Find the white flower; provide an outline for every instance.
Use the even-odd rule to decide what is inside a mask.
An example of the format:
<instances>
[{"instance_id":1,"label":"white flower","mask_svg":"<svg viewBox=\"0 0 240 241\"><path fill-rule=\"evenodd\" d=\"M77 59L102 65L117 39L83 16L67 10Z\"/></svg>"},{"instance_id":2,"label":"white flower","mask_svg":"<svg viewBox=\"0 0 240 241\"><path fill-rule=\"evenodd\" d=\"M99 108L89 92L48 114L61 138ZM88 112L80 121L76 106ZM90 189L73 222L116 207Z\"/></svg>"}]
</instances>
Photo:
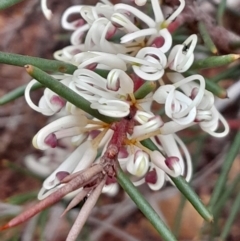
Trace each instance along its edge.
<instances>
[{"instance_id":1,"label":"white flower","mask_svg":"<svg viewBox=\"0 0 240 241\"><path fill-rule=\"evenodd\" d=\"M125 62L121 59L115 55L106 53L89 51L89 52L80 53L75 55L74 58L74 60L79 69L82 68L87 68L90 66L96 65L95 66L95 68L106 69L110 70L114 68L124 70L122 71L126 71L127 68Z\"/></svg>"},{"instance_id":2,"label":"white flower","mask_svg":"<svg viewBox=\"0 0 240 241\"><path fill-rule=\"evenodd\" d=\"M140 150L137 150L134 155L134 158L128 160L127 165L127 171L133 175L138 177L142 177L143 176L147 173L149 166L149 159L148 154Z\"/></svg>"},{"instance_id":3,"label":"white flower","mask_svg":"<svg viewBox=\"0 0 240 241\"><path fill-rule=\"evenodd\" d=\"M178 81L172 85L168 85L160 86L153 96L153 99L159 103L165 104L165 112L167 116L179 124L184 125L190 124L195 120L197 111L196 107L201 101L203 97L205 88L205 82L204 78L200 75L193 75L186 78L184 78L180 81ZM193 81L197 79L200 83L199 90L196 96L192 99L188 96L181 92L175 89L180 88L184 88L183 86L188 84L188 83ZM172 74L171 76L173 77L176 75Z\"/></svg>"},{"instance_id":4,"label":"white flower","mask_svg":"<svg viewBox=\"0 0 240 241\"><path fill-rule=\"evenodd\" d=\"M25 90L25 98L29 106L36 111L48 116L52 115L60 111L65 105L66 101L61 97L49 89L47 87L44 91L44 95L41 98L39 102L38 106L33 103L31 99L30 94L31 89L36 82L37 84L37 80L33 80L31 81L30 81ZM65 84L63 85L67 85L70 83L71 79L72 78L62 75L60 76L54 76L55 78L59 78L61 83Z\"/></svg>"},{"instance_id":5,"label":"white flower","mask_svg":"<svg viewBox=\"0 0 240 241\"><path fill-rule=\"evenodd\" d=\"M42 11L45 17L49 20L50 20L52 16L52 12L47 6L47 0L41 0L41 5Z\"/></svg>"},{"instance_id":6,"label":"white flower","mask_svg":"<svg viewBox=\"0 0 240 241\"><path fill-rule=\"evenodd\" d=\"M195 34L193 34L185 40L183 44L174 46L171 50L169 55L168 58L168 64L169 68L173 70L182 73L180 72L184 72L188 70L192 64L194 60L194 53L193 53L197 43L197 35Z\"/></svg>"},{"instance_id":7,"label":"white flower","mask_svg":"<svg viewBox=\"0 0 240 241\"><path fill-rule=\"evenodd\" d=\"M183 91L185 95L189 96L191 99L196 100L196 114L194 122L199 124L200 127L206 132L213 136L218 137L223 137L228 134L229 130L228 124L224 118L217 110L214 105L214 97L212 93L204 89L205 85L201 85L201 78L199 79L200 85L194 82L190 82L187 84L181 85L181 81L185 78L181 74L177 73L169 73L167 76L173 83L178 84L179 88ZM219 121L221 121L225 129L221 132L216 132L219 125ZM192 123L183 123L187 125ZM178 129L180 130L181 128L179 125ZM180 125L179 120L177 121ZM173 120L176 121L176 119Z\"/></svg>"},{"instance_id":8,"label":"white flower","mask_svg":"<svg viewBox=\"0 0 240 241\"><path fill-rule=\"evenodd\" d=\"M166 67L167 61L166 57L162 51L156 48L152 47L146 47L142 49L137 53L136 57L126 56L128 55L118 54L117 56L127 62L130 62L135 73L137 75L141 78L145 80L154 81L158 80L163 76L165 67Z\"/></svg>"},{"instance_id":9,"label":"white flower","mask_svg":"<svg viewBox=\"0 0 240 241\"><path fill-rule=\"evenodd\" d=\"M167 52L170 48L172 44L172 38L170 32L166 28L181 12L185 5L185 0L180 0L180 5L176 11L167 19L165 20L161 9L158 0L151 0L152 8L154 13L155 19L150 18L150 17L136 8L133 7L126 4L117 4L114 6L114 10L117 11L127 12L131 14L145 23L149 27L145 29L141 29L137 28L136 31L128 33L121 38L121 43L137 42L139 44L146 42L146 43L146 46L151 46L158 37L160 37L164 40L163 45L158 47L163 53ZM120 26L124 26L124 19L122 25L119 21ZM122 18L119 16L120 20ZM148 37L146 41L146 37Z\"/></svg>"}]
</instances>

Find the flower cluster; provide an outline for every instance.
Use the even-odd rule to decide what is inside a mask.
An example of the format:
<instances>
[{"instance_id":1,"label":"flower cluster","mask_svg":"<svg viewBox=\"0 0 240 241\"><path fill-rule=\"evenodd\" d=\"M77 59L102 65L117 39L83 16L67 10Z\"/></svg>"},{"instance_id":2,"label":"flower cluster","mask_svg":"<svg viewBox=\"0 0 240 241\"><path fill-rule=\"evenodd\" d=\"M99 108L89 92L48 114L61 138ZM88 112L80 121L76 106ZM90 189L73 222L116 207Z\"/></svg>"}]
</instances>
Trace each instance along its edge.
<instances>
[{"instance_id":1,"label":"flower cluster","mask_svg":"<svg viewBox=\"0 0 240 241\"><path fill-rule=\"evenodd\" d=\"M227 123L214 106L214 95L205 89L205 81L203 77L197 74L185 77L181 74L189 69L194 60L194 50L197 43L197 35L191 35L183 43L172 47L171 25L184 8L185 0L179 0L179 6L169 17L165 18L158 0L150 0L154 19L134 6L121 3L113 5L107 0L103 0L95 6L88 6L82 5L69 7L62 16L62 28L73 31L71 38L71 45L54 53L55 58L75 65L79 68L71 75L53 76L82 97L90 102L90 107L98 111L101 115L114 119L111 123L106 123L82 111L50 90L46 88L38 104L34 104L30 97L30 90L36 80L31 81L25 91L25 96L28 103L33 109L45 115L53 115L62 110L66 115L49 124L40 130L33 139L33 145L40 150L46 150L57 147L59 139L68 137L76 148L58 168L46 178L38 195L38 199L44 199L60 190L78 174L86 170L93 170L94 164L104 166L110 162L118 162L121 167L130 177L136 187L145 183L153 190L160 190L166 181L171 181L170 177L175 177L182 175L189 181L192 174L192 164L188 149L175 133L194 125L199 125L201 129L213 136L220 137L225 136L229 130ZM85 189L84 195L93 195L92 188L98 183L102 184L99 192L105 192L111 195L117 192L118 185L116 181L113 167L106 176L97 179L92 176L81 188L70 189L65 194L77 197ZM151 109L154 101L164 108L165 117L161 117ZM43 10L46 16L50 17L50 11L46 6L46 1L42 0ZM218 132L219 121L223 124L224 128L223 132ZM136 5L148 4L143 0L135 0ZM145 140L153 144L153 149L146 145ZM79 19L70 20L72 15L78 15Z\"/></svg>"}]
</instances>

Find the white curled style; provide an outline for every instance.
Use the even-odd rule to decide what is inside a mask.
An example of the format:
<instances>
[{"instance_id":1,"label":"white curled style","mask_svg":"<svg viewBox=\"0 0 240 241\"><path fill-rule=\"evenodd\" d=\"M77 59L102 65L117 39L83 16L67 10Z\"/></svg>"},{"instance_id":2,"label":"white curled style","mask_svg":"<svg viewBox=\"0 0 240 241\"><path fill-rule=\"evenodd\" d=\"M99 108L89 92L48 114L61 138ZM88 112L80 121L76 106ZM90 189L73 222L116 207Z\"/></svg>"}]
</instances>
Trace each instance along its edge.
<instances>
[{"instance_id":1,"label":"white curled style","mask_svg":"<svg viewBox=\"0 0 240 241\"><path fill-rule=\"evenodd\" d=\"M84 46L84 45L73 46L71 45L55 52L54 53L54 59L56 59L62 61L71 63L75 65L73 58L75 55L85 51Z\"/></svg>"},{"instance_id":2,"label":"white curled style","mask_svg":"<svg viewBox=\"0 0 240 241\"><path fill-rule=\"evenodd\" d=\"M47 0L41 0L41 8L43 13L47 20L50 20L52 17L52 12L47 6Z\"/></svg>"},{"instance_id":3,"label":"white curled style","mask_svg":"<svg viewBox=\"0 0 240 241\"><path fill-rule=\"evenodd\" d=\"M159 31L157 35L154 35L150 37L147 43L148 46L151 45L155 38L160 37L162 37L164 40L164 42L162 46L157 48L164 53L168 52L172 45L172 36L168 30L169 29L165 28Z\"/></svg>"},{"instance_id":4,"label":"white curled style","mask_svg":"<svg viewBox=\"0 0 240 241\"><path fill-rule=\"evenodd\" d=\"M137 53L136 57L127 56L127 55L120 54L116 55L125 61L128 62L132 63L132 67L136 75L143 79L151 81L156 81L160 79L163 75L164 73L164 69L166 65L167 59L166 61L166 56L159 49L152 47L146 47L142 49Z\"/></svg>"},{"instance_id":5,"label":"white curled style","mask_svg":"<svg viewBox=\"0 0 240 241\"><path fill-rule=\"evenodd\" d=\"M165 182L166 178L166 175L164 171L156 165L155 164L151 162L151 166L150 171L151 171L155 170L156 172L156 183L151 183L147 182L147 184L151 190L156 191L160 190L163 186Z\"/></svg>"},{"instance_id":6,"label":"white curled style","mask_svg":"<svg viewBox=\"0 0 240 241\"><path fill-rule=\"evenodd\" d=\"M168 58L168 64L169 68L173 70L182 73L180 72L184 72L188 70L192 64L194 60L194 50L196 46L197 42L197 36L198 35L194 34L185 40L183 44L174 46L171 51Z\"/></svg>"},{"instance_id":7,"label":"white curled style","mask_svg":"<svg viewBox=\"0 0 240 241\"><path fill-rule=\"evenodd\" d=\"M168 85L160 86L156 92L154 93L153 98L155 100L159 103L165 103L165 111L168 116L179 124L185 125L189 124L194 121L197 111L197 105L201 102L204 95L205 87L205 82L204 78L200 75L193 75L175 83L172 85ZM198 91L194 98L192 99L176 89L179 88L181 89L183 85L185 85L190 82L198 79L200 83Z\"/></svg>"},{"instance_id":8,"label":"white curled style","mask_svg":"<svg viewBox=\"0 0 240 241\"><path fill-rule=\"evenodd\" d=\"M219 113L215 107L214 105L208 112L208 115L205 114L207 113L204 113L204 120L201 120L199 123L200 127L206 132L215 137L220 138L225 136L229 133L230 129L228 124L224 117ZM216 132L216 129L217 131L219 125L219 121L223 124L224 130L221 132ZM208 116L208 119L205 117ZM201 115L201 112L200 113Z\"/></svg>"},{"instance_id":9,"label":"white curled style","mask_svg":"<svg viewBox=\"0 0 240 241\"><path fill-rule=\"evenodd\" d=\"M133 93L134 89L134 85L133 81L124 71L117 69L112 69L109 73L107 77L107 89L115 91L120 94L128 94Z\"/></svg>"},{"instance_id":10,"label":"white curled style","mask_svg":"<svg viewBox=\"0 0 240 241\"><path fill-rule=\"evenodd\" d=\"M96 150L93 149L90 141L86 141L88 142L85 142L77 148L68 157L51 175L44 180L42 188L39 193L38 195L38 199L41 200L45 198L51 194L54 190L60 186L57 186L60 182L57 177L57 173L63 172L71 174L84 169L88 167L92 164L93 160L96 156Z\"/></svg>"},{"instance_id":11,"label":"white curled style","mask_svg":"<svg viewBox=\"0 0 240 241\"><path fill-rule=\"evenodd\" d=\"M150 119L145 123L141 125L138 125L134 126L132 137L133 138L137 138L138 136L145 135L151 132L157 131L163 124L163 122L160 117L161 116L154 116L154 117Z\"/></svg>"},{"instance_id":12,"label":"white curled style","mask_svg":"<svg viewBox=\"0 0 240 241\"><path fill-rule=\"evenodd\" d=\"M80 53L74 56L74 59L77 64L78 64L78 68L85 68L88 66L93 64L102 65L103 69L111 69L115 68L120 69L124 71L128 70L127 69L125 62L120 58L117 56L116 55L107 53L90 51L88 52Z\"/></svg>"},{"instance_id":13,"label":"white curled style","mask_svg":"<svg viewBox=\"0 0 240 241\"><path fill-rule=\"evenodd\" d=\"M27 86L25 90L25 98L29 106L36 111L41 113L44 115L49 116L54 114L60 110L65 104L62 98L52 91L46 88L44 91L44 93L39 102L39 104L38 106L33 103L30 97L30 93L31 89L35 83L39 83L37 81L33 79Z\"/></svg>"},{"instance_id":14,"label":"white curled style","mask_svg":"<svg viewBox=\"0 0 240 241\"><path fill-rule=\"evenodd\" d=\"M163 186L165 182L165 177L166 175L164 171L156 165L155 164L151 162L151 166L150 171L156 170L154 171L156 171L156 183L152 184L154 183L148 183L147 181L147 184L151 190L155 191L160 190Z\"/></svg>"},{"instance_id":15,"label":"white curled style","mask_svg":"<svg viewBox=\"0 0 240 241\"><path fill-rule=\"evenodd\" d=\"M84 20L81 18L80 18L71 22L67 20L69 19L71 15L79 14L80 16L80 11L83 6L81 5L75 5L70 7L66 10L64 12L61 19L61 24L64 29L69 30L75 30L79 27L79 23L81 27L81 25L84 23L80 20Z\"/></svg>"},{"instance_id":16,"label":"white curled style","mask_svg":"<svg viewBox=\"0 0 240 241\"><path fill-rule=\"evenodd\" d=\"M146 14L141 11L138 9L134 7L127 4L119 3L114 5L114 10L118 12L130 13L134 16L140 19L150 28L154 28L155 26L155 21Z\"/></svg>"},{"instance_id":17,"label":"white curled style","mask_svg":"<svg viewBox=\"0 0 240 241\"><path fill-rule=\"evenodd\" d=\"M165 20L165 24L168 25L173 21L175 20L178 15L182 12L185 7L185 0L179 0L180 4L178 8Z\"/></svg>"},{"instance_id":18,"label":"white curled style","mask_svg":"<svg viewBox=\"0 0 240 241\"><path fill-rule=\"evenodd\" d=\"M136 150L138 151L135 151L134 158L133 158L130 160L128 162L126 167L128 172L135 176L140 177L144 176L147 172L149 168L149 158L148 154L140 150Z\"/></svg>"},{"instance_id":19,"label":"white curled style","mask_svg":"<svg viewBox=\"0 0 240 241\"><path fill-rule=\"evenodd\" d=\"M50 146L47 144L45 142L46 137L56 132L61 131L63 132L63 133L56 134L56 139L62 138L62 134L63 135L69 134L67 136L71 135L73 136L79 134L81 134L77 132L81 132L81 127L84 127L87 123L87 118L84 116L77 116L70 115L63 117L47 125L40 130L34 137L32 142L33 142L34 147L35 147L42 150L48 149ZM71 132L69 133L64 133L64 131L64 130L69 131ZM71 129L74 128L73 130Z\"/></svg>"},{"instance_id":20,"label":"white curled style","mask_svg":"<svg viewBox=\"0 0 240 241\"><path fill-rule=\"evenodd\" d=\"M119 118L127 116L130 112L130 105L126 102L119 100L109 100L101 98L98 102L94 103L91 104L91 108L99 110L98 111L98 112L106 116L113 117L117 117Z\"/></svg>"},{"instance_id":21,"label":"white curled style","mask_svg":"<svg viewBox=\"0 0 240 241\"><path fill-rule=\"evenodd\" d=\"M104 18L99 18L93 23L86 36L85 41L85 46L86 50L92 50L104 52L109 53L116 54L119 52L123 52L125 51L125 47L118 44L118 45L108 41L108 37L113 35L116 29L108 19Z\"/></svg>"},{"instance_id":22,"label":"white curled style","mask_svg":"<svg viewBox=\"0 0 240 241\"><path fill-rule=\"evenodd\" d=\"M117 13L119 12L115 13L111 16L111 20L112 24L118 27L119 28L123 28L126 32L131 33L137 31L139 31L139 29L134 23L133 25L132 21L127 17L128 16L122 13Z\"/></svg>"}]
</instances>

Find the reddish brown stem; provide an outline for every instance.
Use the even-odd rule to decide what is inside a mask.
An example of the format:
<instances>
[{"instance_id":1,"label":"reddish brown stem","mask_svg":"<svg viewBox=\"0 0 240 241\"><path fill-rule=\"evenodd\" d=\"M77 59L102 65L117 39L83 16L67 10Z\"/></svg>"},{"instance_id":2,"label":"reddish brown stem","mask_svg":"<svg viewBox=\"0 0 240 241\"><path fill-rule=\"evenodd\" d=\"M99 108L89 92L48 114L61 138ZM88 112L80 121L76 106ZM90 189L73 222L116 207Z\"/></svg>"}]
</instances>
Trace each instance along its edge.
<instances>
[{"instance_id":1,"label":"reddish brown stem","mask_svg":"<svg viewBox=\"0 0 240 241\"><path fill-rule=\"evenodd\" d=\"M0 226L0 230L2 230L10 228L18 225L26 221L41 211L51 206L60 200L66 195L71 192L81 187L87 182L94 176L103 171L103 166L98 164L93 166L85 171L65 185L53 193L43 200L42 200L34 206L19 215L11 220L5 225L1 227Z\"/></svg>"}]
</instances>

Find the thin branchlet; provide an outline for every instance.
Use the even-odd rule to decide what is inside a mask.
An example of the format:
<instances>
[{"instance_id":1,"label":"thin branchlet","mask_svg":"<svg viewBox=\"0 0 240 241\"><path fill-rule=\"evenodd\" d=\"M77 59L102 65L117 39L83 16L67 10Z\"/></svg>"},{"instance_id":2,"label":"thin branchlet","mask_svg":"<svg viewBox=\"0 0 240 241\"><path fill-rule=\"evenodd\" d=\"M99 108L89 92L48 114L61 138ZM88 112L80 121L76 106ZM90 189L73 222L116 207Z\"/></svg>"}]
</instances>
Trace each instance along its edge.
<instances>
[{"instance_id":1,"label":"thin branchlet","mask_svg":"<svg viewBox=\"0 0 240 241\"><path fill-rule=\"evenodd\" d=\"M75 241L81 231L82 228L96 203L101 193L106 181L107 176L105 176L102 181L101 181L90 195L80 211L76 220L70 231L66 240L67 241Z\"/></svg>"},{"instance_id":2,"label":"thin branchlet","mask_svg":"<svg viewBox=\"0 0 240 241\"><path fill-rule=\"evenodd\" d=\"M98 164L89 168L70 181L65 185L53 193L51 194L46 198L27 210L11 220L5 225L1 227L0 226L0 230L2 230L10 228L18 225L26 221L38 213L56 203L69 193L76 190L77 189L82 187L86 183L91 180L91 178L95 176L103 171L103 166L99 164Z\"/></svg>"},{"instance_id":3,"label":"thin branchlet","mask_svg":"<svg viewBox=\"0 0 240 241\"><path fill-rule=\"evenodd\" d=\"M71 201L67 207L64 211L61 216L62 217L71 209L78 204L83 200L85 196L87 196L90 191L91 190L83 188Z\"/></svg>"}]
</instances>

